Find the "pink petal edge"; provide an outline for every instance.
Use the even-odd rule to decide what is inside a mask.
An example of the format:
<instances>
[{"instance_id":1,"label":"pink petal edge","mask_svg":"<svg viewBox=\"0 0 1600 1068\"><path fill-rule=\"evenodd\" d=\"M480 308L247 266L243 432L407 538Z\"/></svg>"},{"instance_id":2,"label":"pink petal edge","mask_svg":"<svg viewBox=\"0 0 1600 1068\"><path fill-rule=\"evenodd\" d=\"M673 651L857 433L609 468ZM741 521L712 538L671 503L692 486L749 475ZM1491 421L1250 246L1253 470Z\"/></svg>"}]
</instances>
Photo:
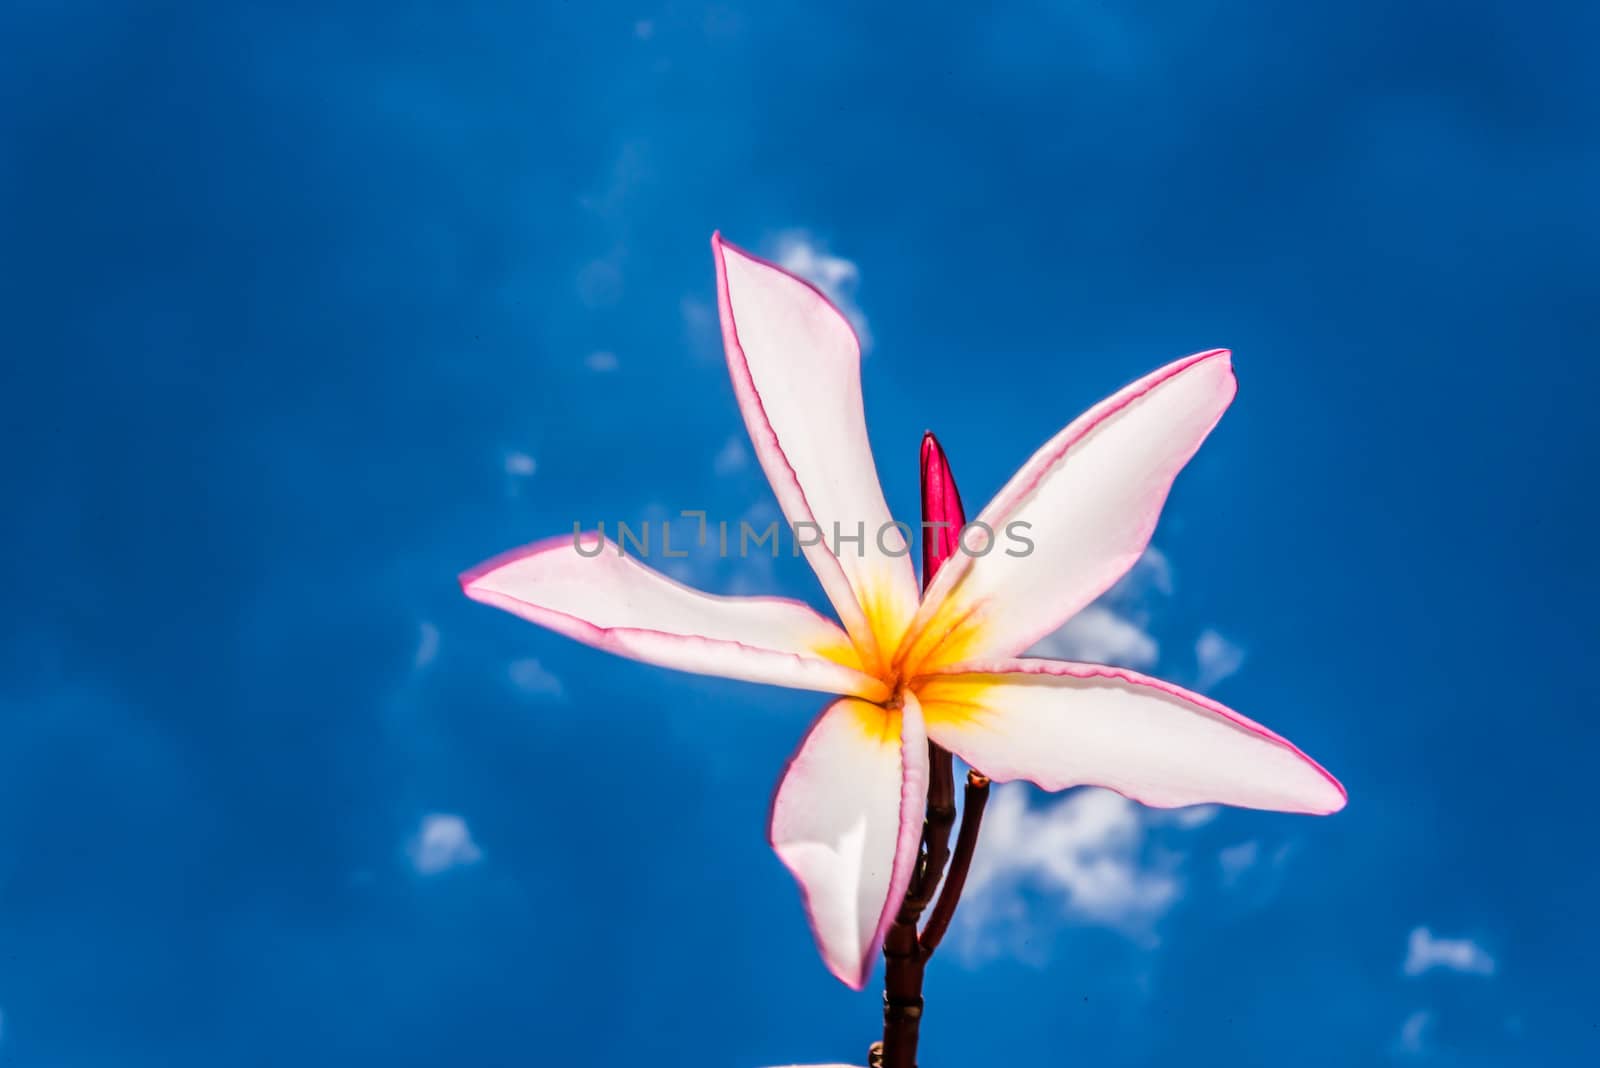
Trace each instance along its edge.
<instances>
[{"instance_id":1,"label":"pink petal edge","mask_svg":"<svg viewBox=\"0 0 1600 1068\"><path fill-rule=\"evenodd\" d=\"M1108 678L1156 690L1184 702L1193 704L1291 753L1318 774L1339 793L1339 804L1323 811L1307 812L1316 815L1330 815L1342 810L1348 800L1348 792L1339 780L1297 746L1279 734L1210 698L1163 680L1118 667L1038 659L976 660L952 666L920 678L981 674L998 676L1015 675L1053 676L1085 679ZM1105 787L1148 807L1184 807L1180 805L1161 805L1111 787ZM1053 787L1029 779L1047 790ZM956 752L960 747L949 746Z\"/></svg>"}]
</instances>

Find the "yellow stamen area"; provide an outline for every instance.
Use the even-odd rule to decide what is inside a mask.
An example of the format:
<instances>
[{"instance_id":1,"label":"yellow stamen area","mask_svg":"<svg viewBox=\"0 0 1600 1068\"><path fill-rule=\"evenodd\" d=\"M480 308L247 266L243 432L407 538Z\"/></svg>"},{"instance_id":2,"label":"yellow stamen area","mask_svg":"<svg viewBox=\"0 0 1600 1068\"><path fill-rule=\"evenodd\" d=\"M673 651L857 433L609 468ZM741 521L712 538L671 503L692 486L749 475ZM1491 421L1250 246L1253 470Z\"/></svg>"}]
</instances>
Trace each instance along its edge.
<instances>
[{"instance_id":1,"label":"yellow stamen area","mask_svg":"<svg viewBox=\"0 0 1600 1068\"><path fill-rule=\"evenodd\" d=\"M901 604L893 595L893 586L886 576L881 577L869 572L858 576L857 598L867 625L868 634L859 636L862 647L858 650L866 671L886 679L894 653L916 608L915 603Z\"/></svg>"},{"instance_id":2,"label":"yellow stamen area","mask_svg":"<svg viewBox=\"0 0 1600 1068\"><path fill-rule=\"evenodd\" d=\"M901 720L902 714L898 707L892 708L862 700L850 700L848 706L852 720L868 743L875 746L899 747L900 743Z\"/></svg>"},{"instance_id":3,"label":"yellow stamen area","mask_svg":"<svg viewBox=\"0 0 1600 1068\"><path fill-rule=\"evenodd\" d=\"M856 712L866 734L878 739L886 729L895 736L900 728L899 696L909 685L924 705L924 717L930 724L970 722L984 710L980 697L988 685L972 675L938 677L928 674L970 659L982 650L983 625L982 607L947 597L911 641L906 634L916 607L899 604L882 584L866 583L858 593L869 634L817 648L818 653L831 661L867 674L882 683L882 692L858 695L866 699L865 708ZM882 719L887 714L892 722L886 727Z\"/></svg>"},{"instance_id":4,"label":"yellow stamen area","mask_svg":"<svg viewBox=\"0 0 1600 1068\"><path fill-rule=\"evenodd\" d=\"M819 642L812 646L812 651L823 658L832 662L851 669L868 673L873 673L863 664L861 655L854 644L845 637L838 640Z\"/></svg>"},{"instance_id":5,"label":"yellow stamen area","mask_svg":"<svg viewBox=\"0 0 1600 1068\"><path fill-rule=\"evenodd\" d=\"M993 713L987 694L994 684L981 675L949 675L945 676L926 676L915 681L913 689L921 706L925 723L931 730L941 726L960 727L981 726Z\"/></svg>"},{"instance_id":6,"label":"yellow stamen area","mask_svg":"<svg viewBox=\"0 0 1600 1068\"><path fill-rule=\"evenodd\" d=\"M811 647L812 651L822 658L876 679L880 676L875 667L870 668L864 664L861 654L856 645L845 637L838 640L819 642ZM879 687L869 692L865 690L858 695L871 700L887 700L893 695L893 686L880 682Z\"/></svg>"},{"instance_id":7,"label":"yellow stamen area","mask_svg":"<svg viewBox=\"0 0 1600 1068\"><path fill-rule=\"evenodd\" d=\"M948 597L934 612L925 625L895 656L896 673L903 678L910 678L971 659L980 650L983 631L981 607Z\"/></svg>"}]
</instances>

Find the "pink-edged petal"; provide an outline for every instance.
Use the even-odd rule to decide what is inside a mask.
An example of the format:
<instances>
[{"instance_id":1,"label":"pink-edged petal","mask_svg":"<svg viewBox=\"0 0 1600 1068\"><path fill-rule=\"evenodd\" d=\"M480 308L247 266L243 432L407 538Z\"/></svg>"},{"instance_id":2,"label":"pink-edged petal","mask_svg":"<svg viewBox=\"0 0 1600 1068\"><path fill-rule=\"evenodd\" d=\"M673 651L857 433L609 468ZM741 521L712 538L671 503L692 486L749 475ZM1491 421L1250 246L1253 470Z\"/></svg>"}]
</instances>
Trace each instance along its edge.
<instances>
[{"instance_id":1,"label":"pink-edged petal","mask_svg":"<svg viewBox=\"0 0 1600 1068\"><path fill-rule=\"evenodd\" d=\"M1005 657L1022 652L1102 593L1133 565L1146 548L1174 478L1214 426L1236 392L1229 354L1219 350L1182 359L1132 384L1080 416L1036 453L977 517L959 552L938 573L896 657L908 674L980 657Z\"/></svg>"},{"instance_id":2,"label":"pink-edged petal","mask_svg":"<svg viewBox=\"0 0 1600 1068\"><path fill-rule=\"evenodd\" d=\"M1050 791L1078 785L1104 786L1147 805L1166 808L1211 803L1287 812L1328 814L1345 807L1346 791L1323 768L1279 735L1210 699L1162 681L1117 668L1042 660L1019 659L962 665L915 681L931 739L999 782L1025 778Z\"/></svg>"},{"instance_id":3,"label":"pink-edged petal","mask_svg":"<svg viewBox=\"0 0 1600 1068\"><path fill-rule=\"evenodd\" d=\"M918 592L904 529L892 525L867 438L861 390L859 343L846 318L812 285L714 236L720 314L731 380L756 453L790 524L801 533L805 553L846 629L870 657L879 646L885 660L917 607Z\"/></svg>"},{"instance_id":4,"label":"pink-edged petal","mask_svg":"<svg viewBox=\"0 0 1600 1068\"><path fill-rule=\"evenodd\" d=\"M923 587L930 583L946 560L959 551L959 537L965 522L965 511L946 455L933 433L928 430L923 439L920 458L923 535Z\"/></svg>"},{"instance_id":5,"label":"pink-edged petal","mask_svg":"<svg viewBox=\"0 0 1600 1068\"><path fill-rule=\"evenodd\" d=\"M575 537L555 537L497 557L460 576L465 594L582 642L624 656L683 671L832 693L855 694L881 700L887 693L882 683L859 670L859 660L845 632L802 603L778 598L721 597L690 589L619 553L616 544L585 533L580 553Z\"/></svg>"},{"instance_id":6,"label":"pink-edged petal","mask_svg":"<svg viewBox=\"0 0 1600 1068\"><path fill-rule=\"evenodd\" d=\"M861 990L870 975L877 950L908 887L916 863L924 815L928 775L927 741L918 702L909 694L898 711L847 697L830 704L816 721L786 769L773 799L769 830L770 843L799 884L817 943L829 971L852 988Z\"/></svg>"}]
</instances>

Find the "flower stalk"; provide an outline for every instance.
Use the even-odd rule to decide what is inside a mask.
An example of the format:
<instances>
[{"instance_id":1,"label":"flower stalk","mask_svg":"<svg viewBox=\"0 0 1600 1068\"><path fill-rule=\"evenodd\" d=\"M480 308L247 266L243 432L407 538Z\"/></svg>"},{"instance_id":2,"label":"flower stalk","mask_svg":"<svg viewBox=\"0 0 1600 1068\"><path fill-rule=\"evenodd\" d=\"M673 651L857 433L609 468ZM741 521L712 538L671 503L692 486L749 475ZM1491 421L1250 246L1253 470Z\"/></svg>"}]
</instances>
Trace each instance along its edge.
<instances>
[{"instance_id":1,"label":"flower stalk","mask_svg":"<svg viewBox=\"0 0 1600 1068\"><path fill-rule=\"evenodd\" d=\"M920 940L924 958L931 956L944 937L960 899L975 851L983 813L989 795L990 779L969 769L965 791L962 824L943 889L924 927Z\"/></svg>"},{"instance_id":2,"label":"flower stalk","mask_svg":"<svg viewBox=\"0 0 1600 1068\"><path fill-rule=\"evenodd\" d=\"M871 1068L914 1068L924 1003L922 991L926 965L952 919L969 869L988 792L989 780L975 772L968 772L961 829L952 855L950 838L957 814L954 802L954 766L951 752L929 741L929 782L921 842L915 874L884 941L885 975L883 1038L868 1050ZM940 566L957 548L956 539L965 523L965 513L947 459L932 432L925 434L920 462L924 531L928 532L923 544L923 588L927 588ZM921 934L917 924L938 889L939 897Z\"/></svg>"}]
</instances>

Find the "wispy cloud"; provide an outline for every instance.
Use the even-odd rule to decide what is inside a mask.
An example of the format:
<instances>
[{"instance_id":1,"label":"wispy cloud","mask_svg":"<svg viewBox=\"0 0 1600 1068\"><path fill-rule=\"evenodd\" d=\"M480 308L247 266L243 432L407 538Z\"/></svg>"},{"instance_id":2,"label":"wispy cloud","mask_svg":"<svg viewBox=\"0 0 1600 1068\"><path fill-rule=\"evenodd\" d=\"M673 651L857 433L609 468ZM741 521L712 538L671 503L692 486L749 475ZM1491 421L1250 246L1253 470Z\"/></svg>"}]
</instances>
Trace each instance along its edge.
<instances>
[{"instance_id":1,"label":"wispy cloud","mask_svg":"<svg viewBox=\"0 0 1600 1068\"><path fill-rule=\"evenodd\" d=\"M1185 829L1194 829L1212 822L1221 812L1220 806L1212 804L1200 804L1177 809L1152 811L1152 816L1157 817L1165 816L1167 820Z\"/></svg>"},{"instance_id":2,"label":"wispy cloud","mask_svg":"<svg viewBox=\"0 0 1600 1068\"><path fill-rule=\"evenodd\" d=\"M1159 657L1159 646L1155 639L1141 627L1102 604L1092 604L1078 613L1059 629L1039 641L1028 653L1033 656L1143 669L1153 666Z\"/></svg>"},{"instance_id":3,"label":"wispy cloud","mask_svg":"<svg viewBox=\"0 0 1600 1068\"><path fill-rule=\"evenodd\" d=\"M1112 665L1141 670L1153 667L1159 659L1160 645L1146 627L1147 605L1155 595L1165 596L1172 591L1172 573L1168 559L1152 546L1119 582L1101 598L1072 617L1059 629L1043 638L1029 650L1029 655L1058 659Z\"/></svg>"},{"instance_id":4,"label":"wispy cloud","mask_svg":"<svg viewBox=\"0 0 1600 1068\"><path fill-rule=\"evenodd\" d=\"M535 697L557 699L564 695L564 687L560 679L544 667L536 658L523 658L513 661L508 668L508 675L512 684L525 694Z\"/></svg>"},{"instance_id":5,"label":"wispy cloud","mask_svg":"<svg viewBox=\"0 0 1600 1068\"><path fill-rule=\"evenodd\" d=\"M622 269L622 255L619 249L605 256L591 260L578 271L576 278L576 288L580 301L591 310L612 306L621 299L624 289L624 277Z\"/></svg>"},{"instance_id":6,"label":"wispy cloud","mask_svg":"<svg viewBox=\"0 0 1600 1068\"><path fill-rule=\"evenodd\" d=\"M1126 600L1144 597L1152 593L1168 596L1173 593L1173 570L1169 558L1156 546L1149 546L1134 566L1111 590L1108 596L1116 600Z\"/></svg>"},{"instance_id":7,"label":"wispy cloud","mask_svg":"<svg viewBox=\"0 0 1600 1068\"><path fill-rule=\"evenodd\" d=\"M1198 672L1196 682L1196 689L1204 690L1236 673L1244 665L1245 651L1213 629L1205 629L1196 641L1195 652Z\"/></svg>"},{"instance_id":8,"label":"wispy cloud","mask_svg":"<svg viewBox=\"0 0 1600 1068\"><path fill-rule=\"evenodd\" d=\"M615 372L619 367L619 360L615 353L608 350L598 350L588 354L585 358L584 363L589 370L596 373L606 373Z\"/></svg>"},{"instance_id":9,"label":"wispy cloud","mask_svg":"<svg viewBox=\"0 0 1600 1068\"><path fill-rule=\"evenodd\" d=\"M414 667L419 670L426 667L436 659L439 650L440 634L437 626L430 622L422 621L418 627L418 641L414 656Z\"/></svg>"},{"instance_id":10,"label":"wispy cloud","mask_svg":"<svg viewBox=\"0 0 1600 1068\"><path fill-rule=\"evenodd\" d=\"M417 833L408 844L408 854L416 871L423 875L434 875L452 868L474 864L482 858L482 852L473 840L466 822L459 816L451 814L430 814L424 818Z\"/></svg>"},{"instance_id":11,"label":"wispy cloud","mask_svg":"<svg viewBox=\"0 0 1600 1068\"><path fill-rule=\"evenodd\" d=\"M724 444L713 459L713 472L720 477L725 477L741 470L748 464L748 453L741 439L737 437L730 437Z\"/></svg>"},{"instance_id":12,"label":"wispy cloud","mask_svg":"<svg viewBox=\"0 0 1600 1068\"><path fill-rule=\"evenodd\" d=\"M1218 863L1222 870L1223 882L1225 886L1230 886L1237 882L1243 875L1258 863L1260 855L1260 843L1253 840L1223 848L1218 855Z\"/></svg>"},{"instance_id":13,"label":"wispy cloud","mask_svg":"<svg viewBox=\"0 0 1600 1068\"><path fill-rule=\"evenodd\" d=\"M1403 1023L1394 1044L1395 1052L1407 1056L1419 1056L1426 1052L1428 1039L1434 1020L1434 1013L1426 1010L1418 1010L1409 1015Z\"/></svg>"},{"instance_id":14,"label":"wispy cloud","mask_svg":"<svg viewBox=\"0 0 1600 1068\"><path fill-rule=\"evenodd\" d=\"M1106 925L1142 941L1150 941L1152 925L1182 894L1174 856L1146 857L1144 817L1138 805L1108 790L1082 789L1044 808L1030 808L1026 786L1009 784L996 788L984 817L984 830L959 915L963 930L963 948L969 957L982 959L1021 945L1027 939L1029 926L1025 889L1055 900L1059 918Z\"/></svg>"},{"instance_id":15,"label":"wispy cloud","mask_svg":"<svg viewBox=\"0 0 1600 1068\"><path fill-rule=\"evenodd\" d=\"M842 311L854 328L864 352L871 348L872 341L866 318L854 299L861 274L857 264L850 260L830 253L824 245L803 229L791 229L780 234L774 244L775 252L774 259L781 266L813 283Z\"/></svg>"},{"instance_id":16,"label":"wispy cloud","mask_svg":"<svg viewBox=\"0 0 1600 1068\"><path fill-rule=\"evenodd\" d=\"M1415 977L1439 967L1460 973L1487 976L1494 974L1497 965L1490 954L1474 941L1468 938L1451 939L1435 937L1428 927L1417 927L1410 934L1403 969L1405 975Z\"/></svg>"},{"instance_id":17,"label":"wispy cloud","mask_svg":"<svg viewBox=\"0 0 1600 1068\"><path fill-rule=\"evenodd\" d=\"M531 454L520 450L507 450L503 457L503 468L505 475L505 491L508 498L515 499L520 498L529 485L538 468L537 462Z\"/></svg>"}]
</instances>

